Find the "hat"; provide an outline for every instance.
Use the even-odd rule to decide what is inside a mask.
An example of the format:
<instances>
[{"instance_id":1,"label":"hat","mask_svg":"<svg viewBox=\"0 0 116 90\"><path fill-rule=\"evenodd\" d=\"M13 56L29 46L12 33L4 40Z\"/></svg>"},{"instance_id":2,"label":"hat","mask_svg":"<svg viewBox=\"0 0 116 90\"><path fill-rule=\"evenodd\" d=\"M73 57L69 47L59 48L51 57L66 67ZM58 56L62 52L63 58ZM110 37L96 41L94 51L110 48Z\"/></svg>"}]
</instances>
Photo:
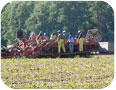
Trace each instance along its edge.
<instances>
[{"instance_id":1,"label":"hat","mask_svg":"<svg viewBox=\"0 0 116 90\"><path fill-rule=\"evenodd\" d=\"M62 32L67 32L65 30Z\"/></svg>"},{"instance_id":2,"label":"hat","mask_svg":"<svg viewBox=\"0 0 116 90\"><path fill-rule=\"evenodd\" d=\"M38 32L41 34L42 34L42 31Z\"/></svg>"},{"instance_id":3,"label":"hat","mask_svg":"<svg viewBox=\"0 0 116 90\"><path fill-rule=\"evenodd\" d=\"M60 33L62 31L59 30L56 32Z\"/></svg>"},{"instance_id":4,"label":"hat","mask_svg":"<svg viewBox=\"0 0 116 90\"><path fill-rule=\"evenodd\" d=\"M79 33L82 31L78 30L78 34Z\"/></svg>"}]
</instances>

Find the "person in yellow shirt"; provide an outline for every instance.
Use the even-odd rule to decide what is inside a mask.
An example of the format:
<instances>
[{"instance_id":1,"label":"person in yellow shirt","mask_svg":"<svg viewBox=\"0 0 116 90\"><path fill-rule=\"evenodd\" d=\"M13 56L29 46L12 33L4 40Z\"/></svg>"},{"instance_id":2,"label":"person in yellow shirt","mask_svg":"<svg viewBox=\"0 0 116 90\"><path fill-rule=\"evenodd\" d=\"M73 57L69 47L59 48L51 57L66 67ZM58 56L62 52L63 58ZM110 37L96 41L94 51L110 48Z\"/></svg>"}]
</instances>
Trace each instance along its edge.
<instances>
[{"instance_id":1,"label":"person in yellow shirt","mask_svg":"<svg viewBox=\"0 0 116 90\"><path fill-rule=\"evenodd\" d=\"M36 40L37 40L37 44L40 44L43 40L43 35L41 31L40 32L37 37Z\"/></svg>"}]
</instances>

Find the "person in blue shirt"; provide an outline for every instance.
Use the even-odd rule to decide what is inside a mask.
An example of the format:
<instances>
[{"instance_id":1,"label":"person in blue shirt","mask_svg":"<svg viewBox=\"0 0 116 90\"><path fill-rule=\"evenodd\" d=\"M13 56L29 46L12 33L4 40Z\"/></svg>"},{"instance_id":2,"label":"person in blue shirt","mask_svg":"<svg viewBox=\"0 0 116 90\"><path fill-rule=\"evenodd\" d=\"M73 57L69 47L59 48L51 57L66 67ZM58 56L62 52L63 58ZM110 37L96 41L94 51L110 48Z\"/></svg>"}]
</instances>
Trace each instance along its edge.
<instances>
[{"instance_id":1,"label":"person in blue shirt","mask_svg":"<svg viewBox=\"0 0 116 90\"><path fill-rule=\"evenodd\" d=\"M48 39L48 37L46 33L44 33L43 36L43 41L47 41Z\"/></svg>"},{"instance_id":2,"label":"person in blue shirt","mask_svg":"<svg viewBox=\"0 0 116 90\"><path fill-rule=\"evenodd\" d=\"M69 50L72 54L73 50L74 37L70 31L69 33L69 40L68 38L69 46Z\"/></svg>"}]
</instances>

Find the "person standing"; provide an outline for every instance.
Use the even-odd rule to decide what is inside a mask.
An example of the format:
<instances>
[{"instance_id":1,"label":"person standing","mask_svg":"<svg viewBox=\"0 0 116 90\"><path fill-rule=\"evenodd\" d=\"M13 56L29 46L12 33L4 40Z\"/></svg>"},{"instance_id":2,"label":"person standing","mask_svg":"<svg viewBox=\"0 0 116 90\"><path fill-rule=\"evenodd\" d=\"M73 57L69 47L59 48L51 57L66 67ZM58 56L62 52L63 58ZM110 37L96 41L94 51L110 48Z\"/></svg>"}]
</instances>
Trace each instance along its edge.
<instances>
[{"instance_id":1,"label":"person standing","mask_svg":"<svg viewBox=\"0 0 116 90\"><path fill-rule=\"evenodd\" d=\"M20 31L19 29L16 33L16 39L18 43L22 43L21 42L24 37L24 33L22 29Z\"/></svg>"},{"instance_id":2,"label":"person standing","mask_svg":"<svg viewBox=\"0 0 116 90\"><path fill-rule=\"evenodd\" d=\"M56 40L56 34L57 33L53 32L50 37L50 40Z\"/></svg>"},{"instance_id":3,"label":"person standing","mask_svg":"<svg viewBox=\"0 0 116 90\"><path fill-rule=\"evenodd\" d=\"M83 51L84 43L84 38L82 33L80 32L82 31L78 31L79 35L78 37L79 41L79 51L82 52Z\"/></svg>"},{"instance_id":4,"label":"person standing","mask_svg":"<svg viewBox=\"0 0 116 90\"><path fill-rule=\"evenodd\" d=\"M71 32L69 32L69 41L68 39L69 43L69 50L72 54L73 51L73 48L74 38Z\"/></svg>"},{"instance_id":5,"label":"person standing","mask_svg":"<svg viewBox=\"0 0 116 90\"><path fill-rule=\"evenodd\" d=\"M37 44L40 44L43 40L43 35L41 31L40 32L37 37L36 40L37 40Z\"/></svg>"},{"instance_id":6,"label":"person standing","mask_svg":"<svg viewBox=\"0 0 116 90\"><path fill-rule=\"evenodd\" d=\"M43 40L46 41L48 40L48 37L46 33L44 33L43 36Z\"/></svg>"},{"instance_id":7,"label":"person standing","mask_svg":"<svg viewBox=\"0 0 116 90\"><path fill-rule=\"evenodd\" d=\"M67 40L68 40L68 35L66 31L67 30L63 30L64 39Z\"/></svg>"},{"instance_id":8,"label":"person standing","mask_svg":"<svg viewBox=\"0 0 116 90\"><path fill-rule=\"evenodd\" d=\"M58 39L57 37L58 45L58 53L61 53L61 49L63 49L63 52L66 52L64 45L64 38L63 34L59 29L58 34Z\"/></svg>"},{"instance_id":9,"label":"person standing","mask_svg":"<svg viewBox=\"0 0 116 90\"><path fill-rule=\"evenodd\" d=\"M31 32L31 34L29 38L29 41L36 41L36 37L34 32Z\"/></svg>"},{"instance_id":10,"label":"person standing","mask_svg":"<svg viewBox=\"0 0 116 90\"><path fill-rule=\"evenodd\" d=\"M80 30L78 30L77 35L75 37L76 44L79 45L79 38Z\"/></svg>"}]
</instances>

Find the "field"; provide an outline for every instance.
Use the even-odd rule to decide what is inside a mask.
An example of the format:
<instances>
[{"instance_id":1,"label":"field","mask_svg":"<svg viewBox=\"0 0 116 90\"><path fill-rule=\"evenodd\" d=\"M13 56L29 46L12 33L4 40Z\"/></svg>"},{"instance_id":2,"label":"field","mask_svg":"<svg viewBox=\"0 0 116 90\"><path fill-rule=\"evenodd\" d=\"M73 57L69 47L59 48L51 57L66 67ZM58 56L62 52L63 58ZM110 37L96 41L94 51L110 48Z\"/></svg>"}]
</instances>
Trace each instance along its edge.
<instances>
[{"instance_id":1,"label":"field","mask_svg":"<svg viewBox=\"0 0 116 90\"><path fill-rule=\"evenodd\" d=\"M1 62L1 74L3 82L9 87L12 88L21 88L19 89L27 88L25 89L29 88L54 89L95 89L104 88L108 86L112 82L114 75L114 56L112 55L110 56L96 56L88 58L81 57L81 58L77 56L78 57L72 58L54 58L28 59L2 59Z\"/></svg>"}]
</instances>

